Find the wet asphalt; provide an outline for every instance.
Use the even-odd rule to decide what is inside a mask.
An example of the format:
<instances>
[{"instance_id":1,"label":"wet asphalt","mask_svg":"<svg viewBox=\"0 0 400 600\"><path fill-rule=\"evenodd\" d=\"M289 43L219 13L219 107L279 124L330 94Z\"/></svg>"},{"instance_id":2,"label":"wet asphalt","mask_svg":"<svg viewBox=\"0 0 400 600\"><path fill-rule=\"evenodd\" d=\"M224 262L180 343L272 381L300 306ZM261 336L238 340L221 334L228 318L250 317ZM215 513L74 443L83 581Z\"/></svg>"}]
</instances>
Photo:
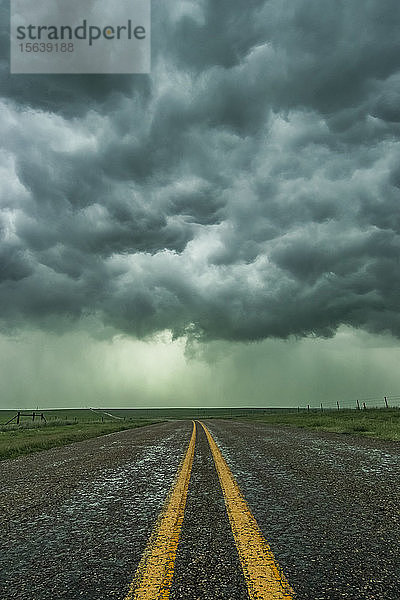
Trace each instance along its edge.
<instances>
[{"instance_id":1,"label":"wet asphalt","mask_svg":"<svg viewBox=\"0 0 400 600\"><path fill-rule=\"evenodd\" d=\"M185 513L175 566L175 573L171 591L171 600L200 599L222 599L249 600L248 595L225 506L224 499L206 436L202 428L197 426L196 447Z\"/></svg>"},{"instance_id":2,"label":"wet asphalt","mask_svg":"<svg viewBox=\"0 0 400 600\"><path fill-rule=\"evenodd\" d=\"M344 435L314 432L300 429L269 427L261 424L249 423L205 421L223 453L263 533L299 600L400 600L400 444Z\"/></svg>"},{"instance_id":3,"label":"wet asphalt","mask_svg":"<svg viewBox=\"0 0 400 600\"><path fill-rule=\"evenodd\" d=\"M0 463L0 598L26 600L123 599L188 444L192 427L190 420L162 424L114 434ZM267 426L262 424L211 420L205 422L221 449L259 525L296 594L297 600L400 600L400 444L346 436ZM195 455L170 600L249 600L211 454L202 429L198 428Z\"/></svg>"}]
</instances>

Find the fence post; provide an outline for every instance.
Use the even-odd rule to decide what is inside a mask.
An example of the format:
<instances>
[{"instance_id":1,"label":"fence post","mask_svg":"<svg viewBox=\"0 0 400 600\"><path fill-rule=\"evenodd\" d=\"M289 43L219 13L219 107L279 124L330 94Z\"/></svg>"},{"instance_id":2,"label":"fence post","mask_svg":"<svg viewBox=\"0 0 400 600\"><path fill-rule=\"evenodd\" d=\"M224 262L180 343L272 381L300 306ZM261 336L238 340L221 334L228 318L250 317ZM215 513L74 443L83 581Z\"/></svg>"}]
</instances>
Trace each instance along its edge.
<instances>
[{"instance_id":1,"label":"fence post","mask_svg":"<svg viewBox=\"0 0 400 600\"><path fill-rule=\"evenodd\" d=\"M366 410L366 404L367 403L363 402L363 410Z\"/></svg>"},{"instance_id":2,"label":"fence post","mask_svg":"<svg viewBox=\"0 0 400 600\"><path fill-rule=\"evenodd\" d=\"M321 412L323 412L323 405L321 402L320 406L321 408Z\"/></svg>"},{"instance_id":3,"label":"fence post","mask_svg":"<svg viewBox=\"0 0 400 600\"><path fill-rule=\"evenodd\" d=\"M360 404L358 398L356 402L357 402L357 409L360 410Z\"/></svg>"},{"instance_id":4,"label":"fence post","mask_svg":"<svg viewBox=\"0 0 400 600\"><path fill-rule=\"evenodd\" d=\"M337 401L337 409L339 412L340 408L339 401Z\"/></svg>"},{"instance_id":5,"label":"fence post","mask_svg":"<svg viewBox=\"0 0 400 600\"><path fill-rule=\"evenodd\" d=\"M387 398L385 395L384 399L386 408L389 408Z\"/></svg>"},{"instance_id":6,"label":"fence post","mask_svg":"<svg viewBox=\"0 0 400 600\"><path fill-rule=\"evenodd\" d=\"M32 415L32 420L34 423L35 417L35 413L33 410Z\"/></svg>"},{"instance_id":7,"label":"fence post","mask_svg":"<svg viewBox=\"0 0 400 600\"><path fill-rule=\"evenodd\" d=\"M307 408L308 413L310 410L310 406L308 403Z\"/></svg>"},{"instance_id":8,"label":"fence post","mask_svg":"<svg viewBox=\"0 0 400 600\"><path fill-rule=\"evenodd\" d=\"M17 425L19 425L20 421L20 414L21 414L19 410L17 413Z\"/></svg>"}]
</instances>

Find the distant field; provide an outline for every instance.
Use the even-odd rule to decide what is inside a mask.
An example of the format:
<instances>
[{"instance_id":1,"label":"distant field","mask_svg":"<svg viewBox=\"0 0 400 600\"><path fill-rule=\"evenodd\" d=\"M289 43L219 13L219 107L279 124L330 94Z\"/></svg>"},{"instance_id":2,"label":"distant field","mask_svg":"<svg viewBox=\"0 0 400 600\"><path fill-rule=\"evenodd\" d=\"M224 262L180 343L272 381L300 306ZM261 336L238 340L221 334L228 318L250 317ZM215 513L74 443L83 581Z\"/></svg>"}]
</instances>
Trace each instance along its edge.
<instances>
[{"instance_id":1,"label":"distant field","mask_svg":"<svg viewBox=\"0 0 400 600\"><path fill-rule=\"evenodd\" d=\"M31 416L21 416L20 424L3 425L15 415L16 411L0 411L0 459L11 458L121 430L146 425L168 419L195 419L216 418L246 420L255 420L270 424L299 427L332 432L365 436L389 440L400 441L400 409L380 409L331 411L303 410L296 412L292 409L206 408L171 408L165 409L68 409L47 411L34 411L38 414L43 413L46 419L46 424L36 416L34 423ZM23 412L32 414L32 410Z\"/></svg>"},{"instance_id":2,"label":"distant field","mask_svg":"<svg viewBox=\"0 0 400 600\"><path fill-rule=\"evenodd\" d=\"M0 427L0 460L16 457L83 440L114 432L152 424L154 421L147 420L143 420L122 422L93 422L64 424L60 421L56 424L39 425L35 426L25 424L19 427L14 426Z\"/></svg>"},{"instance_id":3,"label":"distant field","mask_svg":"<svg viewBox=\"0 0 400 600\"><path fill-rule=\"evenodd\" d=\"M34 411L36 412L35 422L40 422L40 413L44 414L48 424L52 424L56 422L71 423L119 422L142 419L191 418L204 417L214 410L206 411L202 409L97 409L93 410L87 409L69 409L41 410L40 408ZM0 410L0 427L17 414L17 410ZM32 423L32 417L22 416L20 422L24 424ZM32 409L25 409L20 412L32 414ZM229 411L223 410L222 414L227 415Z\"/></svg>"},{"instance_id":4,"label":"distant field","mask_svg":"<svg viewBox=\"0 0 400 600\"><path fill-rule=\"evenodd\" d=\"M235 408L228 407L212 408L187 407L183 408L136 408L116 409L112 408L92 409L78 409L34 410L38 415L43 412L48 424L71 423L95 423L110 422L119 423L144 419L151 420L168 419L245 418L266 419L266 422L286 424L303 423L304 427L310 418L310 423L320 422L322 417L324 424L327 419L339 419L339 425L350 418L365 420L371 419L385 421L398 418L400 412L400 408L381 409L376 406L361 411L344 409L339 410L326 409L322 412L313 407L309 412L306 408L297 409L293 408L251 408L247 407ZM16 414L16 410L0 410L0 427ZM28 417L23 416L20 423L29 427L32 423L32 416ZM32 415L32 409L22 411ZM40 418L36 416L35 423L40 422Z\"/></svg>"},{"instance_id":5,"label":"distant field","mask_svg":"<svg viewBox=\"0 0 400 600\"><path fill-rule=\"evenodd\" d=\"M250 419L264 422L264 423L307 428L338 433L359 435L388 440L400 441L400 409L372 409L365 411L357 411L353 410L336 412L332 411L324 413L315 411L295 413L284 413L274 414L252 417Z\"/></svg>"},{"instance_id":6,"label":"distant field","mask_svg":"<svg viewBox=\"0 0 400 600\"><path fill-rule=\"evenodd\" d=\"M147 409L105 409L80 409L34 410L38 414L43 413L48 423L52 424L55 422L81 423L94 422L118 422L130 420L145 419L181 419L220 418L236 418L244 416L262 415L268 412L287 411L287 409L242 408L171 408L155 409L151 408ZM0 410L0 426L5 423L16 414L16 410L11 411L7 410ZM32 417L21 417L21 423L26 424L32 422ZM25 409L21 412L32 414L32 409ZM36 415L35 422L41 421Z\"/></svg>"}]
</instances>

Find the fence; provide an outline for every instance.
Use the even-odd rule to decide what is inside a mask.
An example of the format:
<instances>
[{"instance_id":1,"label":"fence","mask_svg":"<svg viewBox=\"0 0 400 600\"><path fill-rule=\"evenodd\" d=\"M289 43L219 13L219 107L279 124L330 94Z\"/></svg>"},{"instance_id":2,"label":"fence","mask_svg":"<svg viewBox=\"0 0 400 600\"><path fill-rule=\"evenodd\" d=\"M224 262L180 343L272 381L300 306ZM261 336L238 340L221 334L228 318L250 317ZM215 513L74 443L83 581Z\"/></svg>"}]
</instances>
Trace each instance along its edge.
<instances>
[{"instance_id":1,"label":"fence","mask_svg":"<svg viewBox=\"0 0 400 600\"><path fill-rule=\"evenodd\" d=\"M322 412L326 410L330 411L335 410L339 411L344 410L358 410L379 409L400 408L400 396L391 395L393 396L370 397L366 398L346 399L337 400L333 402L327 402L311 403L304 406L298 406L296 411L314 411L318 410Z\"/></svg>"},{"instance_id":2,"label":"fence","mask_svg":"<svg viewBox=\"0 0 400 600\"><path fill-rule=\"evenodd\" d=\"M18 412L8 421L4 424L7 425L13 423L17 423L15 424L19 425L22 417L27 417L31 418L34 423L35 419L39 419L43 422L43 421L46 422L46 419L43 413L44 412L40 412L32 411L32 413L25 413L20 411L16 411Z\"/></svg>"}]
</instances>

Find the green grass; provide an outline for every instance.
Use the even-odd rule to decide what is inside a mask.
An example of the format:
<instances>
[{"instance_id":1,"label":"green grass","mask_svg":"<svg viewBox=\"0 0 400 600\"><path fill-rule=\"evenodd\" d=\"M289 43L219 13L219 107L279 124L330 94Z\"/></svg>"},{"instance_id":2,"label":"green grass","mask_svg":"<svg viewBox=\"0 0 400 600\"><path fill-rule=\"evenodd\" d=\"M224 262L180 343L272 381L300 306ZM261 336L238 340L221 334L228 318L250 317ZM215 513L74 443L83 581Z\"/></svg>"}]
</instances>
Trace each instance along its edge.
<instances>
[{"instance_id":1,"label":"green grass","mask_svg":"<svg viewBox=\"0 0 400 600\"><path fill-rule=\"evenodd\" d=\"M358 411L352 410L336 412L332 411L321 413L315 411L296 413L284 413L265 415L258 417L250 417L250 420L254 420L273 425L280 425L304 428L346 434L351 434L387 440L400 441L400 409L372 409L365 411Z\"/></svg>"},{"instance_id":2,"label":"green grass","mask_svg":"<svg viewBox=\"0 0 400 600\"><path fill-rule=\"evenodd\" d=\"M18 427L13 425L0 427L0 460L16 457L83 440L118 431L149 425L156 421L146 420L137 420L139 421L113 422L102 422L71 423L60 421L45 425L26 423Z\"/></svg>"}]
</instances>

